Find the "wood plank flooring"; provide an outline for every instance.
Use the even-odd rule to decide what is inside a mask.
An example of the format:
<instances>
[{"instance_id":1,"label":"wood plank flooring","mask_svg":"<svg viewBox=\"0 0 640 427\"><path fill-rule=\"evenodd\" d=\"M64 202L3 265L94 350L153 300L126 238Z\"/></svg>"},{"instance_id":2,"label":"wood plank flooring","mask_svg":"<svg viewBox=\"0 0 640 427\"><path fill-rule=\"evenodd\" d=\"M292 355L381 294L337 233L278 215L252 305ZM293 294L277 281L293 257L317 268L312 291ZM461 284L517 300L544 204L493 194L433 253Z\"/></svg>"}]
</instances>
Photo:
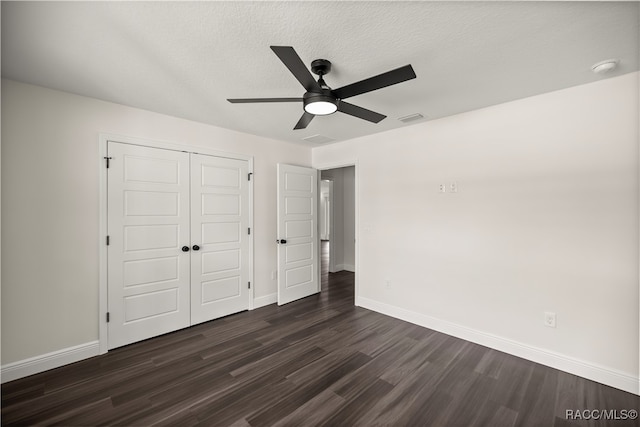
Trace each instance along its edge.
<instances>
[{"instance_id":1,"label":"wood plank flooring","mask_svg":"<svg viewBox=\"0 0 640 427\"><path fill-rule=\"evenodd\" d=\"M53 425L76 426L110 425L223 426L540 426L638 426L638 421L565 420L565 410L639 410L639 397L506 354L354 306L352 272L328 273L323 261L323 293L280 307L274 305L234 315L108 352L110 353L2 385L2 425ZM325 262L327 244L323 244Z\"/></svg>"}]
</instances>

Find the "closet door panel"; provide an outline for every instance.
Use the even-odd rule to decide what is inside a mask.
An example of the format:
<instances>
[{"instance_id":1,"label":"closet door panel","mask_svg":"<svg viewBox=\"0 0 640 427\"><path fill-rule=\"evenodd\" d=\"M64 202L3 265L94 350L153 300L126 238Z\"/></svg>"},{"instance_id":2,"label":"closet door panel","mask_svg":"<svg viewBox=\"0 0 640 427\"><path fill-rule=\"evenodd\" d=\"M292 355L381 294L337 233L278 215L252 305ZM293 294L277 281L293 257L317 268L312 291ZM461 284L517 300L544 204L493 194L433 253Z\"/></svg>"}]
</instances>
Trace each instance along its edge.
<instances>
[{"instance_id":1,"label":"closet door panel","mask_svg":"<svg viewBox=\"0 0 640 427\"><path fill-rule=\"evenodd\" d=\"M190 192L189 155L185 153L126 144L109 142L107 154L111 157L108 172L108 308L109 312L108 335L108 346L110 349L190 326L190 252L183 252L181 247L190 243Z\"/></svg>"},{"instance_id":2,"label":"closet door panel","mask_svg":"<svg viewBox=\"0 0 640 427\"><path fill-rule=\"evenodd\" d=\"M249 198L248 161L192 154L191 159L191 233L192 249L191 278L191 323L196 324L248 309L250 300L249 279L250 275L249 264Z\"/></svg>"}]
</instances>

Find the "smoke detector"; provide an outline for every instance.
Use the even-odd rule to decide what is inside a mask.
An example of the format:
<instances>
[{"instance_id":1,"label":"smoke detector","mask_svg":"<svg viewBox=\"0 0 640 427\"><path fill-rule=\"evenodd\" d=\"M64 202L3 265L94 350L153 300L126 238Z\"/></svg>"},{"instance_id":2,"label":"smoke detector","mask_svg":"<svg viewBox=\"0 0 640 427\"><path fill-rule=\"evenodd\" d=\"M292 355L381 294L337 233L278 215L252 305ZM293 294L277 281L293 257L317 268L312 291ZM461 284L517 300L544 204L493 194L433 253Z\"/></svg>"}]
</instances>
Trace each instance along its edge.
<instances>
[{"instance_id":1,"label":"smoke detector","mask_svg":"<svg viewBox=\"0 0 640 427\"><path fill-rule=\"evenodd\" d=\"M592 71L597 74L602 74L610 72L617 68L618 64L619 64L619 60L615 59L610 59L608 60L602 61L595 64L591 67Z\"/></svg>"}]
</instances>

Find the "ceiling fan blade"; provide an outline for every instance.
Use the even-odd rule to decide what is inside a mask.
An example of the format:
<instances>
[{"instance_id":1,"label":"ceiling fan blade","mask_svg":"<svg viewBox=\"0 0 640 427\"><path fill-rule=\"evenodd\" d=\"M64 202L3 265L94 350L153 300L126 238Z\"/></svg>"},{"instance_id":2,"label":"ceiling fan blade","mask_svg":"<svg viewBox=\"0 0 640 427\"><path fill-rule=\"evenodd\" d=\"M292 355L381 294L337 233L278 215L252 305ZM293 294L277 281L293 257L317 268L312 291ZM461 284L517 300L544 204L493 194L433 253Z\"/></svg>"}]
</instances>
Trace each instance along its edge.
<instances>
[{"instance_id":1,"label":"ceiling fan blade","mask_svg":"<svg viewBox=\"0 0 640 427\"><path fill-rule=\"evenodd\" d=\"M337 89L333 90L333 94L340 99L344 99L361 94L365 93L416 78L416 75L411 65L407 65L379 75L350 84Z\"/></svg>"},{"instance_id":2,"label":"ceiling fan blade","mask_svg":"<svg viewBox=\"0 0 640 427\"><path fill-rule=\"evenodd\" d=\"M302 102L304 98L247 98L245 99L226 99L231 103L259 103L280 102Z\"/></svg>"},{"instance_id":3,"label":"ceiling fan blade","mask_svg":"<svg viewBox=\"0 0 640 427\"><path fill-rule=\"evenodd\" d=\"M359 118L375 123L377 123L386 118L386 116L364 108L342 101L340 101L338 105L338 111Z\"/></svg>"},{"instance_id":4,"label":"ceiling fan blade","mask_svg":"<svg viewBox=\"0 0 640 427\"><path fill-rule=\"evenodd\" d=\"M311 121L315 116L312 114L305 112L304 113L296 125L295 124L294 130L305 129Z\"/></svg>"},{"instance_id":5,"label":"ceiling fan blade","mask_svg":"<svg viewBox=\"0 0 640 427\"><path fill-rule=\"evenodd\" d=\"M321 92L321 88L293 48L289 46L271 46L271 48L284 64L308 92Z\"/></svg>"}]
</instances>

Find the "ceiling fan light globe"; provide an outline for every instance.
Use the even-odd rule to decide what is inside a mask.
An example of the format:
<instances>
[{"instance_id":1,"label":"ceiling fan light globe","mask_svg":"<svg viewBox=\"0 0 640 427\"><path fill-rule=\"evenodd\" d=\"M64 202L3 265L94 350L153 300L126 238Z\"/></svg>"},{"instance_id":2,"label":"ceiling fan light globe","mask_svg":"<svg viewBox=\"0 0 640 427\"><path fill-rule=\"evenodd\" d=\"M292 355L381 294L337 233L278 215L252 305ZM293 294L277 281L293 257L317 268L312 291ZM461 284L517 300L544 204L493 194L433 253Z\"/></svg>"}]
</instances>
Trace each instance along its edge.
<instances>
[{"instance_id":1,"label":"ceiling fan light globe","mask_svg":"<svg viewBox=\"0 0 640 427\"><path fill-rule=\"evenodd\" d=\"M306 92L303 98L303 104L305 112L315 115L328 115L334 113L338 108L338 100L335 96L334 98L328 90L323 93Z\"/></svg>"},{"instance_id":2,"label":"ceiling fan light globe","mask_svg":"<svg viewBox=\"0 0 640 427\"><path fill-rule=\"evenodd\" d=\"M328 115L333 113L337 111L337 104L327 101L316 101L306 104L304 108L306 112L315 115Z\"/></svg>"}]
</instances>

